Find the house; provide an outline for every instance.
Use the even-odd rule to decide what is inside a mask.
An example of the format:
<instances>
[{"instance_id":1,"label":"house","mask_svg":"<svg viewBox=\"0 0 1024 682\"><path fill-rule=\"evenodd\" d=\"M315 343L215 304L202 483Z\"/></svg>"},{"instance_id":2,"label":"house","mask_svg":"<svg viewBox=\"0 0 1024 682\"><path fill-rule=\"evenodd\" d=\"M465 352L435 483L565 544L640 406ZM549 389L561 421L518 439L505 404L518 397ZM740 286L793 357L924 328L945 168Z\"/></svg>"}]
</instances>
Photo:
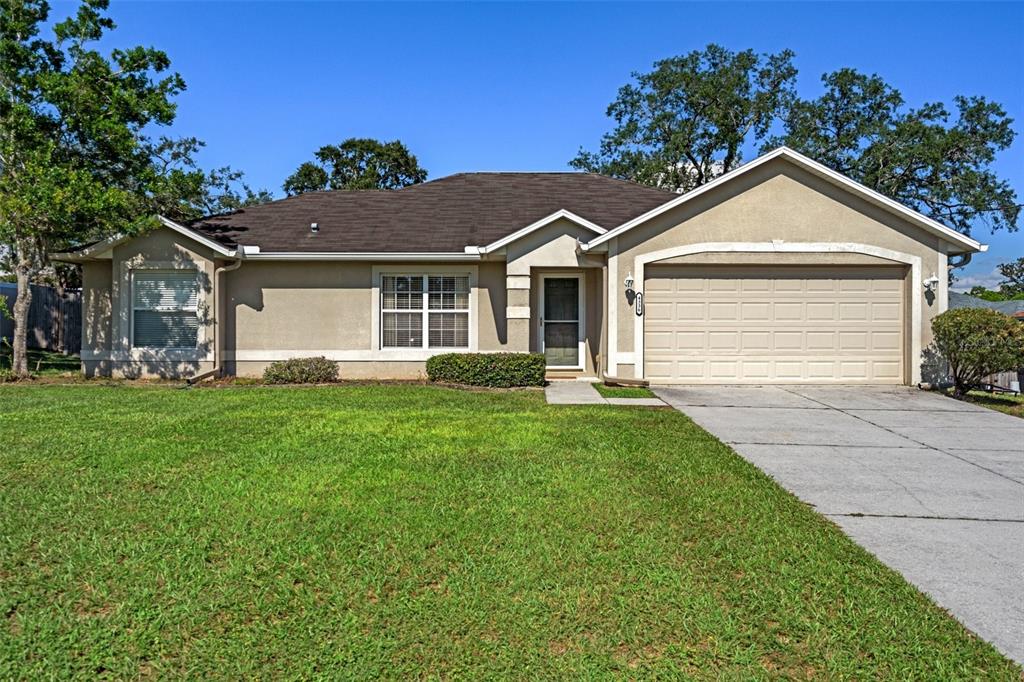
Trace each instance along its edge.
<instances>
[{"instance_id":1,"label":"house","mask_svg":"<svg viewBox=\"0 0 1024 682\"><path fill-rule=\"evenodd\" d=\"M985 300L965 293L955 292L949 292L949 302L948 306L950 309L969 308L988 308L1011 316L1020 319L1024 319L1024 300L994 301Z\"/></svg>"},{"instance_id":2,"label":"house","mask_svg":"<svg viewBox=\"0 0 1024 682\"><path fill-rule=\"evenodd\" d=\"M56 257L83 265L84 311L82 364L86 375L185 376L214 371L258 376L270 361L321 354L338 362L344 378L413 378L423 376L427 357L451 351L543 352L554 375L644 378L654 383L811 383L910 384L920 381L923 351L931 341L930 319L947 308L947 258L985 250L984 246L791 150L780 147L689 193L677 194L586 173L463 173L398 190L310 193L181 225L163 218L162 227L142 236L113 239Z\"/></svg>"}]
</instances>

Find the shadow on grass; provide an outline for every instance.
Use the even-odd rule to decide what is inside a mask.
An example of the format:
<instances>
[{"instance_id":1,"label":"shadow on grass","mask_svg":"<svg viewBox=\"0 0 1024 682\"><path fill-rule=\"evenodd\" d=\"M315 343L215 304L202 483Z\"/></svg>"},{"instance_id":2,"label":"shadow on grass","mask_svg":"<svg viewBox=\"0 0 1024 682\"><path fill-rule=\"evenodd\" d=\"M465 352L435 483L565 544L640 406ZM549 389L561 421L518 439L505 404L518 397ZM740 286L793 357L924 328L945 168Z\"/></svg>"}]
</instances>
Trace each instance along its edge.
<instances>
[{"instance_id":1,"label":"shadow on grass","mask_svg":"<svg viewBox=\"0 0 1024 682\"><path fill-rule=\"evenodd\" d=\"M34 349L28 349L28 361L30 373L38 375L56 375L71 372L79 372L81 367L79 355L67 355L49 351ZM12 351L5 343L0 349L0 369L5 370L12 368Z\"/></svg>"},{"instance_id":2,"label":"shadow on grass","mask_svg":"<svg viewBox=\"0 0 1024 682\"><path fill-rule=\"evenodd\" d=\"M981 391L971 391L964 399L965 401L999 411L1008 414L1019 417L1024 418L1024 396L1011 394L989 393Z\"/></svg>"}]
</instances>

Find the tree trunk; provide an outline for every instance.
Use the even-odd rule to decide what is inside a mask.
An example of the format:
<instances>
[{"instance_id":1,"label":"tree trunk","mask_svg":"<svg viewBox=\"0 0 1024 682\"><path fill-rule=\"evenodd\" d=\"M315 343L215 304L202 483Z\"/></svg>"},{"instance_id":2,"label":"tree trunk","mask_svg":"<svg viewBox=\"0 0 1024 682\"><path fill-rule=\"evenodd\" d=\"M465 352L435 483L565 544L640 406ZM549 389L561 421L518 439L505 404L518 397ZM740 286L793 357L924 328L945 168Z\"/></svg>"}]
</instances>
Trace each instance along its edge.
<instances>
[{"instance_id":1,"label":"tree trunk","mask_svg":"<svg viewBox=\"0 0 1024 682\"><path fill-rule=\"evenodd\" d=\"M28 319L32 295L31 282L39 267L39 251L36 244L32 242L18 241L15 246L16 263L15 270L17 286L17 295L13 309L14 327L12 348L13 354L12 371L18 377L26 379L29 375L27 348Z\"/></svg>"},{"instance_id":2,"label":"tree trunk","mask_svg":"<svg viewBox=\"0 0 1024 682\"><path fill-rule=\"evenodd\" d=\"M13 347L13 359L12 370L16 376L24 378L29 376L27 352L27 332L28 316L32 295L28 270L20 266L16 268L17 286L16 300L13 309L14 327L12 349Z\"/></svg>"}]
</instances>

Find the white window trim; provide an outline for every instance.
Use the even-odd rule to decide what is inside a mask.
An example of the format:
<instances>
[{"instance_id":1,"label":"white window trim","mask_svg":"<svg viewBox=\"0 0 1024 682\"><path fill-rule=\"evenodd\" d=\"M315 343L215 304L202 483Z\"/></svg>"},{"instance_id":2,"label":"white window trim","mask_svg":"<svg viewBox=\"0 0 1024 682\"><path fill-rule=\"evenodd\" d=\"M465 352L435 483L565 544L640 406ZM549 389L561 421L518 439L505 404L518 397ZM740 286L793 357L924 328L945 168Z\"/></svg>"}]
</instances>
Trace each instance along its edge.
<instances>
[{"instance_id":1,"label":"white window trim","mask_svg":"<svg viewBox=\"0 0 1024 682\"><path fill-rule=\"evenodd\" d=\"M113 340L110 359L118 361L143 362L213 362L212 341L212 323L207 319L208 311L212 309L213 289L200 286L199 303L201 314L196 348L180 349L132 348L133 335L132 322L133 315L132 284L132 273L137 270L177 270L184 269L195 270L209 282L213 279L213 262L193 254L186 253L180 260L148 260L139 254L115 262L111 295L116 313L112 321Z\"/></svg>"},{"instance_id":2,"label":"white window trim","mask_svg":"<svg viewBox=\"0 0 1024 682\"><path fill-rule=\"evenodd\" d=\"M585 369L586 340L585 335L585 301L584 297L585 283L585 274L578 272L548 272L541 274L541 289L539 297L539 318L547 322L545 311L545 288L547 279L578 279L578 362L574 365L545 365L553 369ZM541 353L545 353L544 335L545 325L538 324L538 347Z\"/></svg>"},{"instance_id":3,"label":"white window trim","mask_svg":"<svg viewBox=\"0 0 1024 682\"><path fill-rule=\"evenodd\" d=\"M135 268L130 271L130 289L129 304L130 308L129 325L130 349L145 352L196 352L201 342L201 330L203 323L200 313L202 308L202 291L198 284L199 270L191 268ZM138 310L165 312L193 312L197 318L197 337L195 346L140 346L135 343L135 314ZM170 273L184 271L193 272L196 280L196 305L192 307L174 307L140 308L135 305L136 276L141 272L148 274Z\"/></svg>"},{"instance_id":4,"label":"white window trim","mask_svg":"<svg viewBox=\"0 0 1024 682\"><path fill-rule=\"evenodd\" d=\"M478 266L450 265L418 265L414 267L403 267L399 265L376 265L372 267L371 312L371 353L381 360L404 361L423 361L435 355L457 352L477 352L478 345ZM469 346L462 348L428 348L427 309L423 308L424 320L424 348L386 348L382 346L382 300L381 293L383 275L414 276L445 275L469 276L469 303L468 318ZM425 290L424 295L424 306L428 305ZM417 312L415 309L401 312Z\"/></svg>"}]
</instances>

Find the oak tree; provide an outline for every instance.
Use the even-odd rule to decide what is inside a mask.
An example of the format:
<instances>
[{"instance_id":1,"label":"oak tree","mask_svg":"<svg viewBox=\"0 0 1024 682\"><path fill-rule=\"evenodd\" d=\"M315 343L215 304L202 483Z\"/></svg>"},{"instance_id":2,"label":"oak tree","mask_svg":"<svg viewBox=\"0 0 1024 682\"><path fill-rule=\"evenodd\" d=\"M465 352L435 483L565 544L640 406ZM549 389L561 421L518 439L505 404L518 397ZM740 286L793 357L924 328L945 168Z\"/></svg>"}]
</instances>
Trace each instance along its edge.
<instances>
[{"instance_id":1,"label":"oak tree","mask_svg":"<svg viewBox=\"0 0 1024 682\"><path fill-rule=\"evenodd\" d=\"M337 145L325 145L314 153L315 160L303 163L284 182L283 189L288 195L327 190L396 189L425 181L428 172L420 167L416 158L401 141L382 142L368 138L350 138Z\"/></svg>"},{"instance_id":2,"label":"oak tree","mask_svg":"<svg viewBox=\"0 0 1024 682\"><path fill-rule=\"evenodd\" d=\"M603 137L597 152L581 150L570 163L574 168L680 191L686 191L708 182L740 165L744 145L764 138L795 97L794 86L797 71L792 63L793 53L787 49L775 54L758 54L751 50L735 52L711 43L705 49L656 62L652 72L632 74L635 81L622 87L606 112L615 122L615 127Z\"/></svg>"}]
</instances>

